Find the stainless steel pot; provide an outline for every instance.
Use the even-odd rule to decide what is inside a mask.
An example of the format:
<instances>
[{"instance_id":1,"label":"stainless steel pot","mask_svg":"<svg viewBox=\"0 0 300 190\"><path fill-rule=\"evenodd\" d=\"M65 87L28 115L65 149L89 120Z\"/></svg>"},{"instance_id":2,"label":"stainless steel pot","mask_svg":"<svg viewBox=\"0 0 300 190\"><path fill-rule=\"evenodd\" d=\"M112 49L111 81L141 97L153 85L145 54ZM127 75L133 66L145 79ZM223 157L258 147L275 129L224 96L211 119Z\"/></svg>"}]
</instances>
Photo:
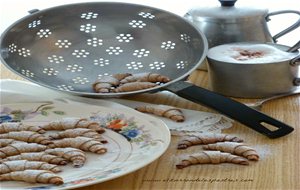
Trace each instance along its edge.
<instances>
[{"instance_id":1,"label":"stainless steel pot","mask_svg":"<svg viewBox=\"0 0 300 190\"><path fill-rule=\"evenodd\" d=\"M268 13L268 9L262 9L247 7L238 7L234 6L236 0L219 0L222 6L216 7L203 7L195 8L186 13L185 17L189 20L205 34L208 40L209 47L213 47L222 44L230 43L235 42L245 42L249 41L264 42L276 42L278 38L284 35L300 26L300 17L297 22L277 34L273 36L270 34L267 23L272 16L281 14L290 13L296 14L300 16L300 12L293 10L285 10L276 12Z\"/></svg>"},{"instance_id":2,"label":"stainless steel pot","mask_svg":"<svg viewBox=\"0 0 300 190\"><path fill-rule=\"evenodd\" d=\"M225 61L221 61L208 54L208 65L210 88L214 91L227 96L247 98L259 98L268 97L284 93L288 93L293 91L297 88L299 88L300 82L300 71L299 67L300 63L300 56L298 50L292 54L290 59L283 60L266 63L236 63ZM271 43L267 44L285 51L290 47ZM225 45L252 45L258 43L231 43ZM214 48L220 47L219 45Z\"/></svg>"}]
</instances>

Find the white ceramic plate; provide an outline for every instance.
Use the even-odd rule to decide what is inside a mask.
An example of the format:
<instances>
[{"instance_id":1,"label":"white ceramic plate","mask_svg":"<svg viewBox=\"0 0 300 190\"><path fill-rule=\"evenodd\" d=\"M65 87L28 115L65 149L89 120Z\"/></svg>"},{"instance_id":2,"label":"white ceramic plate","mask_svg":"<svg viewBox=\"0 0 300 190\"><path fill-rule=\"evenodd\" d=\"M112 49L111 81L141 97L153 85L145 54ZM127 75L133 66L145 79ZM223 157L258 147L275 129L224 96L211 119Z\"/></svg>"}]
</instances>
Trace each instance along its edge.
<instances>
[{"instance_id":1,"label":"white ceramic plate","mask_svg":"<svg viewBox=\"0 0 300 190\"><path fill-rule=\"evenodd\" d=\"M70 165L62 166L63 172L58 173L64 180L64 184L60 186L55 186L44 184L31 184L23 182L16 182L12 181L4 182L0 182L1 189L9 190L14 189L71 189L98 183L113 179L124 175L130 173L143 167L155 160L165 152L170 142L170 133L165 124L161 121L152 117L142 114L130 109L118 109L99 106L92 106L87 104L77 103L67 104L69 103L55 102L48 103L40 102L32 102L28 103L20 103L1 105L0 115L2 121L10 121L12 120L21 121L25 123L38 125L66 117L91 117L93 119L108 123L111 123L110 127L120 128L121 132L114 132L113 130L107 129L103 136L110 142L105 145L109 151L102 155L87 153L88 158L85 165L81 168L74 168Z\"/></svg>"}]
</instances>

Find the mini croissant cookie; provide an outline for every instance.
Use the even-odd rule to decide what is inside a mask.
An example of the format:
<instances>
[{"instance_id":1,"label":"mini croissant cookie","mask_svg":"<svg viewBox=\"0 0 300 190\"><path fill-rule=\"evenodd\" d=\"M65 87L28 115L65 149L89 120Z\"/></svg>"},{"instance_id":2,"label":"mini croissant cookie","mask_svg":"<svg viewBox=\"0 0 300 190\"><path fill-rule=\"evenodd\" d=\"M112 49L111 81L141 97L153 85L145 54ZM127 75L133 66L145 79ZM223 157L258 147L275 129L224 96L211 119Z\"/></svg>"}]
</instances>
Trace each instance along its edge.
<instances>
[{"instance_id":1,"label":"mini croissant cookie","mask_svg":"<svg viewBox=\"0 0 300 190\"><path fill-rule=\"evenodd\" d=\"M49 164L45 162L33 161L21 160L17 160L15 161L10 161L2 162L0 165L0 174L10 173L10 172L27 170L28 169L43 170L47 170L51 171L55 173L61 172L61 170L58 166L53 164Z\"/></svg>"},{"instance_id":2,"label":"mini croissant cookie","mask_svg":"<svg viewBox=\"0 0 300 190\"><path fill-rule=\"evenodd\" d=\"M209 144L219 142L229 141L236 142L242 142L243 140L237 137L231 135L223 134L205 133L200 133L202 134L184 136L178 143L178 149L185 149L191 146L196 145L205 144Z\"/></svg>"},{"instance_id":3,"label":"mini croissant cookie","mask_svg":"<svg viewBox=\"0 0 300 190\"><path fill-rule=\"evenodd\" d=\"M93 86L93 90L98 93L109 93L112 89L120 84L120 81L116 78L112 76L104 76L94 82L92 88Z\"/></svg>"},{"instance_id":4,"label":"mini croissant cookie","mask_svg":"<svg viewBox=\"0 0 300 190\"><path fill-rule=\"evenodd\" d=\"M148 113L149 113L160 116L168 118L177 122L182 122L186 119L185 118L181 110L177 108L171 106L161 105L146 105L144 106L139 106L135 108L137 110L141 112Z\"/></svg>"},{"instance_id":5,"label":"mini croissant cookie","mask_svg":"<svg viewBox=\"0 0 300 190\"><path fill-rule=\"evenodd\" d=\"M6 133L14 131L33 131L39 133L45 133L45 129L44 131L41 127L37 126L26 125L19 122L6 122L8 123L4 123L0 124L0 134Z\"/></svg>"},{"instance_id":6,"label":"mini croissant cookie","mask_svg":"<svg viewBox=\"0 0 300 190\"><path fill-rule=\"evenodd\" d=\"M129 73L118 73L111 76L113 77L120 81L127 77L133 75Z\"/></svg>"},{"instance_id":7,"label":"mini croissant cookie","mask_svg":"<svg viewBox=\"0 0 300 190\"><path fill-rule=\"evenodd\" d=\"M151 73L148 72L144 73L139 73L133 74L130 76L125 77L124 79L119 82L124 83L139 82L148 82L157 83L155 82L166 83L170 81L170 79L169 78L160 74L155 73Z\"/></svg>"},{"instance_id":8,"label":"mini croissant cookie","mask_svg":"<svg viewBox=\"0 0 300 190\"><path fill-rule=\"evenodd\" d=\"M119 93L122 92L128 92L141 90L155 87L157 86L157 84L149 82L133 82L129 83L126 83L117 87L111 91L114 92Z\"/></svg>"},{"instance_id":9,"label":"mini croissant cookie","mask_svg":"<svg viewBox=\"0 0 300 190\"><path fill-rule=\"evenodd\" d=\"M36 132L30 131L20 131L16 132L11 132L3 134L0 134L0 139L12 139L26 142L31 143L37 143L41 144L46 145L52 144L51 139L50 141L49 137L43 135Z\"/></svg>"},{"instance_id":10,"label":"mini croissant cookie","mask_svg":"<svg viewBox=\"0 0 300 190\"><path fill-rule=\"evenodd\" d=\"M68 147L77 148L84 151L88 151L99 154L103 154L103 153L107 152L107 150L103 145L102 143L91 138L83 137L77 137L73 138L66 138L59 140L53 141L55 146L58 147L63 148Z\"/></svg>"},{"instance_id":11,"label":"mini croissant cookie","mask_svg":"<svg viewBox=\"0 0 300 190\"><path fill-rule=\"evenodd\" d=\"M43 151L47 149L47 146L35 143L28 143L22 142L24 143L16 143L7 145L6 147L0 148L0 158L3 158L16 155L27 152L38 152Z\"/></svg>"},{"instance_id":12,"label":"mini croissant cookie","mask_svg":"<svg viewBox=\"0 0 300 190\"><path fill-rule=\"evenodd\" d=\"M0 175L0 181L22 181L32 183L39 183L52 184L59 185L63 184L63 179L59 176L50 171L42 170L25 170L23 171L17 171L4 174Z\"/></svg>"},{"instance_id":13,"label":"mini croissant cookie","mask_svg":"<svg viewBox=\"0 0 300 190\"><path fill-rule=\"evenodd\" d=\"M252 148L241 143L231 142L217 142L219 143L205 145L204 144L203 149L210 150L216 150L242 156L250 160L256 161L259 160L259 156L257 152Z\"/></svg>"},{"instance_id":14,"label":"mini croissant cookie","mask_svg":"<svg viewBox=\"0 0 300 190\"><path fill-rule=\"evenodd\" d=\"M131 74L129 73L119 73L111 76L104 76L94 82L92 86L94 91L98 93L108 93L113 91L116 87L120 85L120 81L126 77L131 76Z\"/></svg>"},{"instance_id":15,"label":"mini croissant cookie","mask_svg":"<svg viewBox=\"0 0 300 190\"><path fill-rule=\"evenodd\" d=\"M37 161L46 162L50 164L61 165L65 165L67 164L67 160L58 156L47 154L49 153L41 152L30 152L26 153L22 153L18 155L12 156L10 156L2 160L3 161L23 160L33 161Z\"/></svg>"},{"instance_id":16,"label":"mini croissant cookie","mask_svg":"<svg viewBox=\"0 0 300 190\"><path fill-rule=\"evenodd\" d=\"M94 130L98 132L98 133L102 133L105 131L102 126L101 128L100 123L92 121L85 118L64 118L64 119L56 121L51 122L41 127L45 130L63 130L79 128L86 128Z\"/></svg>"},{"instance_id":17,"label":"mini croissant cookie","mask_svg":"<svg viewBox=\"0 0 300 190\"><path fill-rule=\"evenodd\" d=\"M57 148L53 149L49 149L44 152L54 155L59 156L68 160L72 162L74 167L82 167L84 164L86 160L86 156L84 152L79 149L75 148Z\"/></svg>"},{"instance_id":18,"label":"mini croissant cookie","mask_svg":"<svg viewBox=\"0 0 300 190\"><path fill-rule=\"evenodd\" d=\"M24 141L19 141L12 139L0 139L0 148L4 147L10 144L23 142Z\"/></svg>"},{"instance_id":19,"label":"mini croissant cookie","mask_svg":"<svg viewBox=\"0 0 300 190\"><path fill-rule=\"evenodd\" d=\"M175 166L179 169L181 169L187 167L191 165L200 164L212 164L229 163L245 165L247 165L249 164L248 160L242 157L230 154L231 153L223 153L219 151L204 151L202 152L193 154L184 159L178 164Z\"/></svg>"},{"instance_id":20,"label":"mini croissant cookie","mask_svg":"<svg viewBox=\"0 0 300 190\"><path fill-rule=\"evenodd\" d=\"M101 142L102 143L107 143L107 140L102 137L102 135L101 135L95 131L91 129L81 128L76 128L74 129L70 129L63 131L50 135L50 138L55 139L70 138L74 138L79 136L93 138L93 139Z\"/></svg>"}]
</instances>

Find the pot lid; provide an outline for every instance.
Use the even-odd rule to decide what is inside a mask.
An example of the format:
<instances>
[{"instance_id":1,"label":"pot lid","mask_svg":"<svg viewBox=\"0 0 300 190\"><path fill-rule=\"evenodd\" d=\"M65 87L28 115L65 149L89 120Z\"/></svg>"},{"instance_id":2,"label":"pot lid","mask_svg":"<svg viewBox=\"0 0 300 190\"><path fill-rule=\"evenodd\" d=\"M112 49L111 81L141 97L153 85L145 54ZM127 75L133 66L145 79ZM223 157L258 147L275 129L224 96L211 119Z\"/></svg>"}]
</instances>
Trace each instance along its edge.
<instances>
[{"instance_id":1,"label":"pot lid","mask_svg":"<svg viewBox=\"0 0 300 190\"><path fill-rule=\"evenodd\" d=\"M203 18L220 19L225 20L240 19L247 18L260 17L264 16L268 13L268 9L262 9L250 7L239 7L235 6L235 4L237 0L218 0L221 4L221 6L213 7L200 7L190 10L187 14L187 16L191 16L195 19L196 18Z\"/></svg>"}]
</instances>

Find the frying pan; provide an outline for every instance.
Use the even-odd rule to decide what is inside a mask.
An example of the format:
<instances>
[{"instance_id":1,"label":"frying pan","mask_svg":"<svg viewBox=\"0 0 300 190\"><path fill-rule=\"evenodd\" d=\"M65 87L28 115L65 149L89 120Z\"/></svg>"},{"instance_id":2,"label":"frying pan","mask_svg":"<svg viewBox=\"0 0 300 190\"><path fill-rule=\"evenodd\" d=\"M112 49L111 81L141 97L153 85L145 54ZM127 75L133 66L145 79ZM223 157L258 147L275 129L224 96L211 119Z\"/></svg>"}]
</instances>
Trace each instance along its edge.
<instances>
[{"instance_id":1,"label":"frying pan","mask_svg":"<svg viewBox=\"0 0 300 190\"><path fill-rule=\"evenodd\" d=\"M97 2L65 5L46 9L41 11L37 10L31 11L31 14L21 19L8 28L1 36L1 59L8 68L25 78L33 82L51 89L76 95L98 98L117 97L147 92L155 92L161 90L168 90L192 101L200 103L218 111L271 138L281 137L293 131L293 128L283 123L233 100L183 81L194 70L199 66L206 56L208 47L206 37L186 20L169 12L150 7L132 4L120 3ZM151 72L158 73L170 77L173 81L153 88L131 92L113 93L96 93L92 91L91 85L97 78L107 75L126 72L130 73ZM264 124L272 125L272 129L267 128Z\"/></svg>"}]
</instances>

